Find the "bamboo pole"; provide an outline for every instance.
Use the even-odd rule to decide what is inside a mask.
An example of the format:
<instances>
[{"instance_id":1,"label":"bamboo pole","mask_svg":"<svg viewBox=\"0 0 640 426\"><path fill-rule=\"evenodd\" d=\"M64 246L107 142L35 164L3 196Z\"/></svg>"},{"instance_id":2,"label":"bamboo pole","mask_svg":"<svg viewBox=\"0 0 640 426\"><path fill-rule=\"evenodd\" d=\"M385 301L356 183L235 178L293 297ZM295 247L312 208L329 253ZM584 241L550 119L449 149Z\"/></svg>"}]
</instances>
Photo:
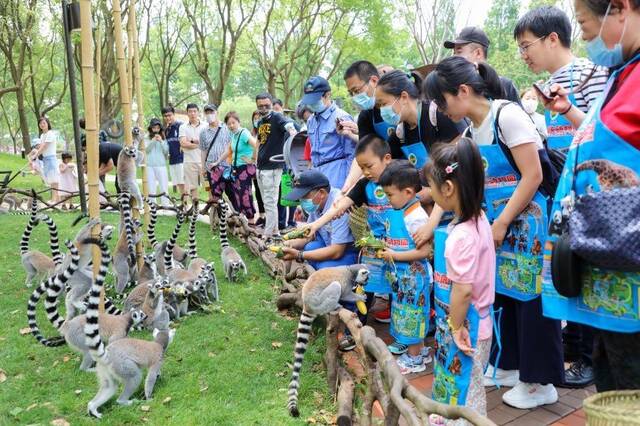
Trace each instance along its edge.
<instances>
[{"instance_id":1,"label":"bamboo pole","mask_svg":"<svg viewBox=\"0 0 640 426\"><path fill-rule=\"evenodd\" d=\"M89 214L91 218L100 218L99 191L98 166L99 161L98 144L98 132L96 124L94 82L94 54L92 33L91 0L80 0L81 29L81 61L83 96L85 115L86 149L87 157L87 167L89 194ZM92 252L94 278L97 274L100 266L101 254L98 247L94 247ZM92 230L92 236L99 238L101 229L101 225L96 225ZM100 311L104 311L104 289L100 299Z\"/></svg>"},{"instance_id":2,"label":"bamboo pole","mask_svg":"<svg viewBox=\"0 0 640 426\"><path fill-rule=\"evenodd\" d=\"M98 25L95 33L96 47L96 61L95 59L96 67L96 73L97 81L95 87L95 99L96 121L99 130L101 126L100 112L101 102L101 91L102 87L101 70L102 65L101 61L102 43L102 31L100 26Z\"/></svg>"},{"instance_id":3,"label":"bamboo pole","mask_svg":"<svg viewBox=\"0 0 640 426\"><path fill-rule=\"evenodd\" d=\"M138 36L135 3L132 0L129 11L129 17L131 38L130 38L133 56L133 61L132 74L135 82L134 86L138 116L137 117L137 123L142 132L145 129L143 99L142 93L140 72L139 51ZM142 192L145 200L148 199L149 192L148 185L146 165L146 153L141 164L142 178ZM147 229L150 219L150 209L148 203L145 202L144 211L144 235L147 235ZM143 137L138 148L145 153L145 143Z\"/></svg>"},{"instance_id":4,"label":"bamboo pole","mask_svg":"<svg viewBox=\"0 0 640 426\"><path fill-rule=\"evenodd\" d=\"M116 53L116 58L119 80L119 86L121 105L123 117L123 123L125 146L133 146L132 132L131 105L129 93L129 88L127 68L127 62L124 49L122 20L120 0L112 0L112 11L114 30ZM134 218L139 218L138 206L135 199L132 198L131 203ZM136 249L138 261L139 265L142 260L141 245L139 244Z\"/></svg>"}]
</instances>

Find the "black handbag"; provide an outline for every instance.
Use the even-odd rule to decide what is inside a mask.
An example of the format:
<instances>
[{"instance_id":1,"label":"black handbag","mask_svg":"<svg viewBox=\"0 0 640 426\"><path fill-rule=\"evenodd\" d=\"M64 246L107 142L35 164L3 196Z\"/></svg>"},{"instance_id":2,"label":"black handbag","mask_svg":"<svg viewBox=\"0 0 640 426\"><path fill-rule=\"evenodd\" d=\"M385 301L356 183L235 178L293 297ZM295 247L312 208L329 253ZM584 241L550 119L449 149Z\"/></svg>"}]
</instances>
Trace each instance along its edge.
<instances>
[{"instance_id":1,"label":"black handbag","mask_svg":"<svg viewBox=\"0 0 640 426\"><path fill-rule=\"evenodd\" d=\"M576 297L580 295L582 286L581 273L582 264L580 259L571 249L569 235L565 230L554 244L551 261L551 273L553 285L558 293L565 297Z\"/></svg>"}]
</instances>

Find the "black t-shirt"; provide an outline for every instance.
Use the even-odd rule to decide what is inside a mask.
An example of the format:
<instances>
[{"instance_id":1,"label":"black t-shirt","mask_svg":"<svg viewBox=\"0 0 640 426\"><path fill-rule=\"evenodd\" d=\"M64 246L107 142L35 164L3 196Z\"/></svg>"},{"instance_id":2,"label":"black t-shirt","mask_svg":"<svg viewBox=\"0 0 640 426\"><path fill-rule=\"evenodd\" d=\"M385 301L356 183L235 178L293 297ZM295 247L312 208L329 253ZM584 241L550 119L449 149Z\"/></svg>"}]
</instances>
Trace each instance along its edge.
<instances>
[{"instance_id":1,"label":"black t-shirt","mask_svg":"<svg viewBox=\"0 0 640 426\"><path fill-rule=\"evenodd\" d=\"M358 116L358 135L360 139L370 134L377 134L375 130L374 123L379 123L383 122L380 112L379 108L375 107L373 109L361 111Z\"/></svg>"},{"instance_id":2,"label":"black t-shirt","mask_svg":"<svg viewBox=\"0 0 640 426\"><path fill-rule=\"evenodd\" d=\"M408 125L404 124L404 141L401 141L396 134L392 134L388 140L391 150L391 154L393 159L405 159L406 157L401 149L401 145L411 145L421 141L429 152L434 144L441 142L449 142L455 138L465 130L469 126L463 121L455 123L445 115L437 111L435 118L435 127L431 121L429 111L429 102L422 102L422 108L419 125L410 130Z\"/></svg>"},{"instance_id":3,"label":"black t-shirt","mask_svg":"<svg viewBox=\"0 0 640 426\"><path fill-rule=\"evenodd\" d=\"M109 159L113 159L114 166L118 167L117 166L118 155L122 149L121 145L109 142L104 142L99 144L99 164L102 165L109 163Z\"/></svg>"},{"instance_id":4,"label":"black t-shirt","mask_svg":"<svg viewBox=\"0 0 640 426\"><path fill-rule=\"evenodd\" d=\"M517 104L521 105L521 102L519 94L513 82L509 79L505 77L500 76L500 83L502 87L503 91L503 98L517 103Z\"/></svg>"},{"instance_id":5,"label":"black t-shirt","mask_svg":"<svg viewBox=\"0 0 640 426\"><path fill-rule=\"evenodd\" d=\"M364 204L367 204L366 188L368 183L370 182L366 177L361 177L354 186L348 193L346 196L351 199L356 207L359 207Z\"/></svg>"},{"instance_id":6,"label":"black t-shirt","mask_svg":"<svg viewBox=\"0 0 640 426\"><path fill-rule=\"evenodd\" d=\"M293 122L281 113L273 112L266 118L262 118L258 126L257 137L259 148L257 162L257 168L263 170L272 170L284 167L284 163L269 161L272 156L283 154L283 145L289 133L285 128L285 124Z\"/></svg>"}]
</instances>

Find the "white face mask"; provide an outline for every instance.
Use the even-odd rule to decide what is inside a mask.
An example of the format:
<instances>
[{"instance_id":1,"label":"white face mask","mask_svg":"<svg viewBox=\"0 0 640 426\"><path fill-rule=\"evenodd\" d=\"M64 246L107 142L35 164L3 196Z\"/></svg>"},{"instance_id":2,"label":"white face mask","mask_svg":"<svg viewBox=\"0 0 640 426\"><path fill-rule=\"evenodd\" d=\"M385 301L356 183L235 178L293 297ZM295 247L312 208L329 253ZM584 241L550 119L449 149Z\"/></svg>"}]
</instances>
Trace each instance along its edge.
<instances>
[{"instance_id":1,"label":"white face mask","mask_svg":"<svg viewBox=\"0 0 640 426\"><path fill-rule=\"evenodd\" d=\"M217 115L214 111L214 113L210 113L205 115L206 121L209 123L213 123L216 119Z\"/></svg>"},{"instance_id":2,"label":"white face mask","mask_svg":"<svg viewBox=\"0 0 640 426\"><path fill-rule=\"evenodd\" d=\"M536 112L538 105L538 101L534 99L527 99L522 101L522 105L524 110L530 115L531 115L535 112Z\"/></svg>"}]
</instances>

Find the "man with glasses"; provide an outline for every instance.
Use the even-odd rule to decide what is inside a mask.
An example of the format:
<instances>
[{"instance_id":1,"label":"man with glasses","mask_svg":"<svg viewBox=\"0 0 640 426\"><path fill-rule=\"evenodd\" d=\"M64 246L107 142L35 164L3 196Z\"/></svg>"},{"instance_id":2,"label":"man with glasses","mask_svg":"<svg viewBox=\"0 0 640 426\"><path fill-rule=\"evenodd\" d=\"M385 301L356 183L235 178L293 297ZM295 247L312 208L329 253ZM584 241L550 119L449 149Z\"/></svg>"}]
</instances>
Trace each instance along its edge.
<instances>
[{"instance_id":1,"label":"man with glasses","mask_svg":"<svg viewBox=\"0 0 640 426\"><path fill-rule=\"evenodd\" d=\"M167 141L169 149L169 172L174 191L177 189L180 194L184 194L184 175L183 164L184 160L183 153L180 146L179 135L179 130L183 123L175 119L175 110L173 106L169 105L162 108L161 112L165 125L165 137Z\"/></svg>"},{"instance_id":2,"label":"man with glasses","mask_svg":"<svg viewBox=\"0 0 640 426\"><path fill-rule=\"evenodd\" d=\"M256 96L255 100L257 109L261 117L257 125L258 152L257 159L257 179L265 210L266 221L263 235L267 240L278 235L278 202L280 185L284 163L271 161L271 157L283 154L283 146L286 139L291 135L296 135L296 130L293 122L282 114L274 111L272 97L269 93L263 93Z\"/></svg>"},{"instance_id":3,"label":"man with glasses","mask_svg":"<svg viewBox=\"0 0 640 426\"><path fill-rule=\"evenodd\" d=\"M471 26L462 29L454 41L444 41L444 47L448 49L453 49L453 55L463 57L469 61L475 63L487 61L488 53L488 49L490 45L490 41L484 31L480 28ZM500 80L503 91L503 98L520 104L520 96L512 81L505 77L500 76Z\"/></svg>"},{"instance_id":4,"label":"man with glasses","mask_svg":"<svg viewBox=\"0 0 640 426\"><path fill-rule=\"evenodd\" d=\"M564 12L555 7L545 6L530 11L520 18L514 30L514 36L519 46L520 55L531 71L537 74L545 71L552 74L545 85L548 92L555 92L560 86L569 92L569 99L572 105L566 112L575 107L586 113L604 90L609 74L607 69L596 65L586 58L576 58L571 51L571 38L572 30L570 20ZM565 362L573 362L565 372L565 387L579 388L590 385L594 379L592 356L593 348L593 329L587 326L569 322L563 331L563 337L565 349ZM550 148L567 150L572 141L575 130L563 114L555 114L545 111L545 118L548 136L547 143Z\"/></svg>"}]
</instances>

